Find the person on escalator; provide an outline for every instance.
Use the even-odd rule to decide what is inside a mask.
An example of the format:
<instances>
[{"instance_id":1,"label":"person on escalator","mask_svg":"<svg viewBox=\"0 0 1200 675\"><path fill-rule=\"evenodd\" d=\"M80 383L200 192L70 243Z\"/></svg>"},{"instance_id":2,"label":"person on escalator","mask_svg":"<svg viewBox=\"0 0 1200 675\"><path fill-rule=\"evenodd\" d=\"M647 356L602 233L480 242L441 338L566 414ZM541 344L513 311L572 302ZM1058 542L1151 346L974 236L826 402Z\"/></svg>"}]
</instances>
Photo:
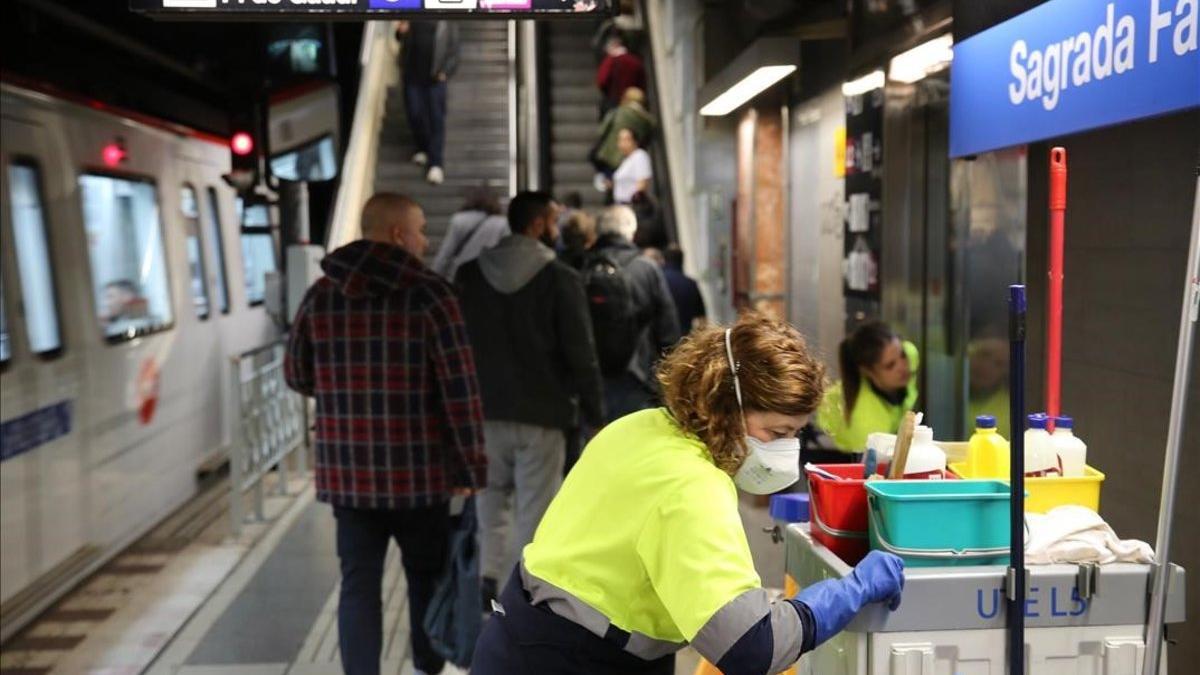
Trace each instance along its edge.
<instances>
[{"instance_id":1,"label":"person on escalator","mask_svg":"<svg viewBox=\"0 0 1200 675\"><path fill-rule=\"evenodd\" d=\"M620 105L606 114L601 124L597 142L589 153L589 159L597 171L594 181L600 191L606 190L605 182L621 164L626 156L619 144L619 132L623 129L629 129L642 146L646 145L652 137L657 127L657 120L645 107L645 91L636 87L630 87L624 94Z\"/></svg>"},{"instance_id":2,"label":"person on escalator","mask_svg":"<svg viewBox=\"0 0 1200 675\"><path fill-rule=\"evenodd\" d=\"M609 425L592 440L548 509L532 542L526 547L476 645L472 675L674 674L674 653L687 643L726 675L755 675L779 672L842 630L861 609L874 602L898 608L904 580L902 559L887 553L873 551L846 577L811 584L794 597L772 601L756 571L738 509L738 488L757 495L780 491L799 479L799 444L795 435L817 408L824 388L824 369L793 326L761 314L746 314L731 328L715 326L694 332L664 360L658 371L666 407L636 412Z\"/></svg>"},{"instance_id":3,"label":"person on escalator","mask_svg":"<svg viewBox=\"0 0 1200 675\"><path fill-rule=\"evenodd\" d=\"M623 158L613 175L611 182L613 200L617 204L631 204L639 193L650 194L653 175L652 161L648 153L640 147L639 140L632 130L623 127L618 133L618 146Z\"/></svg>"},{"instance_id":4,"label":"person on escalator","mask_svg":"<svg viewBox=\"0 0 1200 675\"><path fill-rule=\"evenodd\" d=\"M405 108L417 152L411 157L414 163L427 168L426 178L429 183L439 186L444 180L445 119L447 104L447 83L458 68L460 57L460 42L458 26L452 21L399 21L396 25L396 33L402 40L401 58Z\"/></svg>"},{"instance_id":5,"label":"person on escalator","mask_svg":"<svg viewBox=\"0 0 1200 675\"><path fill-rule=\"evenodd\" d=\"M645 67L640 57L630 51L626 39L620 31L614 31L606 38L605 49L606 55L598 68L596 76L596 84L602 95L599 118L602 119L608 111L618 106L627 89L634 86L645 90L646 84Z\"/></svg>"},{"instance_id":6,"label":"person on escalator","mask_svg":"<svg viewBox=\"0 0 1200 675\"><path fill-rule=\"evenodd\" d=\"M841 342L838 353L841 381L833 385L825 398L817 417L817 425L833 439L848 461L854 461L853 454L864 452L868 435L875 432L896 433L906 412L914 409L918 396L916 373L919 365L919 355L915 344L902 339L883 322L873 321L861 325Z\"/></svg>"}]
</instances>

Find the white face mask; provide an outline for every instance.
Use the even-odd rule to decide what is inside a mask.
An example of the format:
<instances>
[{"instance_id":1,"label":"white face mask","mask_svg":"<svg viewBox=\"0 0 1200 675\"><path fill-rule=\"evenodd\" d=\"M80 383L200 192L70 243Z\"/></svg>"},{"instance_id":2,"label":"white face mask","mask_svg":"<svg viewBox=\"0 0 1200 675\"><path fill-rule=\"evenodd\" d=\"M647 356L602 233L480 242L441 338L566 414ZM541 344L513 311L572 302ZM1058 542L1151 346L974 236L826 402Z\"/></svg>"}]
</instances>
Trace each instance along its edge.
<instances>
[{"instance_id":1,"label":"white face mask","mask_svg":"<svg viewBox=\"0 0 1200 675\"><path fill-rule=\"evenodd\" d=\"M753 494L769 494L783 489L798 481L800 476L800 440L795 437L786 438L765 442L747 434L744 439L748 453L734 478L734 482L740 489ZM738 372L739 367L733 356L731 342L731 329L727 329L725 333L727 356L733 375L737 400L746 425Z\"/></svg>"}]
</instances>

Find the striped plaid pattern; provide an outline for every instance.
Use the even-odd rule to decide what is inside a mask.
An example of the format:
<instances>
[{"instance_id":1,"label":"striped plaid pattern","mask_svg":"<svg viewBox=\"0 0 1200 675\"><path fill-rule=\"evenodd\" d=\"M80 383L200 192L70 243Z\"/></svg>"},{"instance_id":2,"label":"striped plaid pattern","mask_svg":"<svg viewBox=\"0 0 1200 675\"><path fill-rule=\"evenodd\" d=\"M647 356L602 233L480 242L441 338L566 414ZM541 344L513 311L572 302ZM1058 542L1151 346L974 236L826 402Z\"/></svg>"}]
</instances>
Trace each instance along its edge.
<instances>
[{"instance_id":1,"label":"striped plaid pattern","mask_svg":"<svg viewBox=\"0 0 1200 675\"><path fill-rule=\"evenodd\" d=\"M321 262L326 275L310 288L298 311L289 340L285 369L288 386L316 399L316 485L318 499L337 506L374 509L414 508L444 501L453 487L484 487L486 472L482 409L472 352L459 305L451 286L402 249L386 244L358 241L334 251Z\"/></svg>"}]
</instances>

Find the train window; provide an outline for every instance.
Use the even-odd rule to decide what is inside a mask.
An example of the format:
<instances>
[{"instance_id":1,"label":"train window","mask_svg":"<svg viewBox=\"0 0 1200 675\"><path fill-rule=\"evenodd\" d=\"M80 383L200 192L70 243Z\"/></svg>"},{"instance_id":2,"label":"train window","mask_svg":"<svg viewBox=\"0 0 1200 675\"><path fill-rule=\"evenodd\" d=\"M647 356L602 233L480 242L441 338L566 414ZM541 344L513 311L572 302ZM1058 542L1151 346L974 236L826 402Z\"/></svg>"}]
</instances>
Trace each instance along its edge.
<instances>
[{"instance_id":1,"label":"train window","mask_svg":"<svg viewBox=\"0 0 1200 675\"><path fill-rule=\"evenodd\" d=\"M223 237L220 220L218 195L215 189L210 186L207 190L209 215L208 222L209 239L215 251L217 302L222 313L227 314L230 310L226 273L226 266Z\"/></svg>"},{"instance_id":2,"label":"train window","mask_svg":"<svg viewBox=\"0 0 1200 675\"><path fill-rule=\"evenodd\" d=\"M115 342L170 328L173 321L170 287L154 183L142 180L98 174L84 174L79 179L94 289L97 316L107 339Z\"/></svg>"},{"instance_id":3,"label":"train window","mask_svg":"<svg viewBox=\"0 0 1200 675\"><path fill-rule=\"evenodd\" d=\"M24 320L30 348L33 353L45 356L57 353L62 347L58 312L45 215L41 195L40 168L32 162L19 161L10 165L8 171L13 234L20 282Z\"/></svg>"},{"instance_id":4,"label":"train window","mask_svg":"<svg viewBox=\"0 0 1200 675\"><path fill-rule=\"evenodd\" d=\"M267 274L277 270L274 240L271 234L270 211L267 204L256 204L244 205L242 198L237 198L237 209L242 228L241 241L247 299L250 305L256 305L264 302Z\"/></svg>"},{"instance_id":5,"label":"train window","mask_svg":"<svg viewBox=\"0 0 1200 675\"><path fill-rule=\"evenodd\" d=\"M193 303L196 316L203 320L209 317L210 308L203 251L203 245L200 234L200 224L199 205L194 188L190 184L181 187L181 212L186 230L186 244Z\"/></svg>"},{"instance_id":6,"label":"train window","mask_svg":"<svg viewBox=\"0 0 1200 675\"><path fill-rule=\"evenodd\" d=\"M330 180L336 176L338 169L332 135L326 135L321 138L303 146L274 156L270 159L271 173L277 178L290 181L309 181L314 182Z\"/></svg>"}]
</instances>

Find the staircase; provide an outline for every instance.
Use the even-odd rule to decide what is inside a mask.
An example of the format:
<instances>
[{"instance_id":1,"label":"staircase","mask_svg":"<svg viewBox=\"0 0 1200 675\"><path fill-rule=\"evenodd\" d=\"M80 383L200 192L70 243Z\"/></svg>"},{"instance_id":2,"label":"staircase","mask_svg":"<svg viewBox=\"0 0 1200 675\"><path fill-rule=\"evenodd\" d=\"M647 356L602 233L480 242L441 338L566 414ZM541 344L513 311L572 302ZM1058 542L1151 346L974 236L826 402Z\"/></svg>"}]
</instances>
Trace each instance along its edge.
<instances>
[{"instance_id":1,"label":"staircase","mask_svg":"<svg viewBox=\"0 0 1200 675\"><path fill-rule=\"evenodd\" d=\"M425 169L411 163L415 148L406 118L402 84L388 91L385 117L380 134L374 187L376 191L393 191L412 197L424 208L428 223L426 232L430 242L427 256L432 259L445 235L450 216L461 207L467 188L487 184L503 199L509 194L509 100L508 23L503 21L457 21L461 38L461 57L458 72L448 81L445 162L445 182L437 187L425 181Z\"/></svg>"},{"instance_id":2,"label":"staircase","mask_svg":"<svg viewBox=\"0 0 1200 675\"><path fill-rule=\"evenodd\" d=\"M604 195L593 188L592 179L595 172L587 158L588 152L595 142L599 127L598 108L600 95L594 84L597 64L591 46L592 36L598 24L588 21L546 21L544 36L549 52L545 61L549 70L550 178L550 187L555 196L561 199L571 192L580 193L585 208L594 209L603 206Z\"/></svg>"}]
</instances>

